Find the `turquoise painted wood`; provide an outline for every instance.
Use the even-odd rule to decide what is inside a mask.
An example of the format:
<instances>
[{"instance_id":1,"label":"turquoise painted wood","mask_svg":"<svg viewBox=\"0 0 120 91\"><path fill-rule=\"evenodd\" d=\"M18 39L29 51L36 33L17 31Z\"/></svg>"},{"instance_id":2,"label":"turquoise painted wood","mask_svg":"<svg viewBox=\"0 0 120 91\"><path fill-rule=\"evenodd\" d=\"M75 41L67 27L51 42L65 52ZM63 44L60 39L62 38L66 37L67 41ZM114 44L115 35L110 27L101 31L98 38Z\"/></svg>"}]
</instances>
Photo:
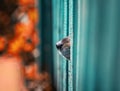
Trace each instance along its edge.
<instances>
[{"instance_id":1,"label":"turquoise painted wood","mask_svg":"<svg viewBox=\"0 0 120 91\"><path fill-rule=\"evenodd\" d=\"M53 44L54 72L54 78L56 85L58 91L120 91L120 73L119 68L120 70L120 24L120 9L119 11L120 6L119 5L120 1L116 0L52 0L53 20ZM71 61L67 61L59 55L55 47L56 42L68 35L70 35L71 39Z\"/></svg>"},{"instance_id":2,"label":"turquoise painted wood","mask_svg":"<svg viewBox=\"0 0 120 91\"><path fill-rule=\"evenodd\" d=\"M55 79L54 78L56 86L58 91L66 91L66 79L67 81L66 76L66 72L67 74L66 69L66 60L65 60L61 57L59 55L56 49L56 45L55 47L57 41L61 39L67 35L67 2L68 1L64 2L60 0L56 0L58 1L54 1L53 4L53 11L57 11L55 12L53 12L53 16L57 17L56 18L52 17L54 18L53 21L53 30L54 28L53 33L53 42L54 54L53 52L54 56L54 65ZM55 61L56 60L58 61Z\"/></svg>"},{"instance_id":3,"label":"turquoise painted wood","mask_svg":"<svg viewBox=\"0 0 120 91\"><path fill-rule=\"evenodd\" d=\"M54 1L53 4L53 11L57 11L55 12L53 12L53 18L54 18L53 20L53 30L54 28L53 33L53 40L54 54L53 52L54 56L54 63L55 79L54 78L56 85L58 91L66 91L67 83L66 85L67 81L67 70L66 68L67 62L64 58L60 57L56 49L56 45L55 47L57 41L61 39L66 36L67 36L67 28L68 30L67 26L67 22L68 24L67 19L67 6L68 8L67 4L67 0L56 0L58 1ZM54 16L56 17L55 19Z\"/></svg>"}]
</instances>

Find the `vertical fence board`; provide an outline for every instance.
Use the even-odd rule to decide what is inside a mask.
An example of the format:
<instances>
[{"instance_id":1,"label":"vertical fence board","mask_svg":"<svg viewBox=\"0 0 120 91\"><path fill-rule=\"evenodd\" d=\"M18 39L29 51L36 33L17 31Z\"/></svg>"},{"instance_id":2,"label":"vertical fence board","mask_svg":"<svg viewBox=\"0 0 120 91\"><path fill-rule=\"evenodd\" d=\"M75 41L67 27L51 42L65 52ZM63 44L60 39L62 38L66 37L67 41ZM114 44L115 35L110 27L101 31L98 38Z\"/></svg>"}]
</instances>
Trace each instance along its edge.
<instances>
[{"instance_id":1,"label":"vertical fence board","mask_svg":"<svg viewBox=\"0 0 120 91\"><path fill-rule=\"evenodd\" d=\"M64 28L63 26L63 37L66 37L67 35L67 22L68 24L67 19L67 13L68 15L67 11L68 5L67 4L67 0L64 0L64 6L63 7L64 9L63 16L64 14L63 18L64 16L63 20L64 19L63 24ZM66 91L67 89L67 72L66 68L67 62L64 58L62 65L63 65L63 90L61 91Z\"/></svg>"},{"instance_id":2,"label":"vertical fence board","mask_svg":"<svg viewBox=\"0 0 120 91\"><path fill-rule=\"evenodd\" d=\"M69 29L68 30L70 31L68 31L71 38L71 49L70 51L71 55L70 53L71 57L71 59L72 60L68 61L68 91L73 91L73 55L72 50L73 52L73 45L72 47L73 43L73 0L69 0L69 4L68 2L69 6L69 21L68 19L69 24L68 25Z\"/></svg>"},{"instance_id":3,"label":"vertical fence board","mask_svg":"<svg viewBox=\"0 0 120 91\"><path fill-rule=\"evenodd\" d=\"M55 45L56 42L61 39L68 35L70 35L71 39L71 59L70 61L66 61L65 59L58 55L56 48L54 46L54 53L55 77L58 89L58 91L120 91L120 85L119 87L120 81L119 77L120 75L119 68L120 61L119 63L120 58L119 56L120 52L120 48L119 47L120 43L119 39L120 33L120 27L119 25L120 21L119 16L120 14L118 1L114 0L62 0L53 0L53 15L54 13L53 20L54 21L53 28L53 44Z\"/></svg>"},{"instance_id":4,"label":"vertical fence board","mask_svg":"<svg viewBox=\"0 0 120 91\"><path fill-rule=\"evenodd\" d=\"M53 23L54 21L53 28L53 36L54 34L53 39L54 55L54 62L55 70L57 73L55 74L55 78L57 85L58 91L66 91L67 87L66 89L67 85L67 79L66 75L67 75L66 65L67 61L58 54L58 52L55 47L56 47L55 45L58 41L67 36L67 8L68 8L67 4L67 0L60 0L56 1L53 1L53 16L54 20Z\"/></svg>"},{"instance_id":5,"label":"vertical fence board","mask_svg":"<svg viewBox=\"0 0 120 91\"><path fill-rule=\"evenodd\" d=\"M55 86L56 86L58 91L60 91L59 88L60 90L60 85L59 87L60 83L59 81L60 81L59 77L60 79L59 70L59 61L60 63L59 59L59 55L57 53L56 46L55 45L57 41L59 38L59 8L60 10L59 4L59 0L58 1L54 1L52 2L53 6L52 8L54 9L52 10L57 12L53 12L53 47L54 51L53 53L54 57L54 76ZM56 15L56 18L54 18L55 17Z\"/></svg>"}]
</instances>

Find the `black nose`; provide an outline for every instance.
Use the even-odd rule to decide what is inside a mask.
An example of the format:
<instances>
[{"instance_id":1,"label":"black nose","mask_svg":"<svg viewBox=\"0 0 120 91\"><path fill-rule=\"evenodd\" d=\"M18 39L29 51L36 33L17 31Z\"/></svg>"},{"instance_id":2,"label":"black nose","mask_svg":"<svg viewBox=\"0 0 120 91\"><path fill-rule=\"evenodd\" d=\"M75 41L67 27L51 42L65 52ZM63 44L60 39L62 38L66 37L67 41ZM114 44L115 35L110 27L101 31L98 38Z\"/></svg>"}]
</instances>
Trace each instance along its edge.
<instances>
[{"instance_id":1,"label":"black nose","mask_svg":"<svg viewBox=\"0 0 120 91\"><path fill-rule=\"evenodd\" d=\"M61 49L63 45L64 44L56 44L56 48L59 49Z\"/></svg>"},{"instance_id":2,"label":"black nose","mask_svg":"<svg viewBox=\"0 0 120 91\"><path fill-rule=\"evenodd\" d=\"M27 41L27 43L32 43L32 42L31 38L29 38L25 41Z\"/></svg>"}]
</instances>

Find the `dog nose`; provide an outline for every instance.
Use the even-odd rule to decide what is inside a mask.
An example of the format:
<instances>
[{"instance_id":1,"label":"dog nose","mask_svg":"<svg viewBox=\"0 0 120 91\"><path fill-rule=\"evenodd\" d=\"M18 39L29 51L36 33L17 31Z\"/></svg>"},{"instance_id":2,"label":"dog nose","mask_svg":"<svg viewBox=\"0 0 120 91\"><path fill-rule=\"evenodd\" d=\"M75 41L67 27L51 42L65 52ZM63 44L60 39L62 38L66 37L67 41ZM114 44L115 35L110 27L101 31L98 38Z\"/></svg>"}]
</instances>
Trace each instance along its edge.
<instances>
[{"instance_id":1,"label":"dog nose","mask_svg":"<svg viewBox=\"0 0 120 91\"><path fill-rule=\"evenodd\" d=\"M61 49L63 45L64 44L56 44L56 48L59 49Z\"/></svg>"}]
</instances>

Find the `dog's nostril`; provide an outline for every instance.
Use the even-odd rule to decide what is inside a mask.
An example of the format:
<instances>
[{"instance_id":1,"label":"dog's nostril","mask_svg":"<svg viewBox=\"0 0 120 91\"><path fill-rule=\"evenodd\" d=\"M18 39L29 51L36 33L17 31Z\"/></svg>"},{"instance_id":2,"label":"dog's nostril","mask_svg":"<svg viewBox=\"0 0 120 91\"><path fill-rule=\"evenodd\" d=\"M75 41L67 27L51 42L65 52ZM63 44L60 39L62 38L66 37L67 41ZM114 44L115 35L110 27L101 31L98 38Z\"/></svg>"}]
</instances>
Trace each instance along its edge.
<instances>
[{"instance_id":1,"label":"dog's nostril","mask_svg":"<svg viewBox=\"0 0 120 91\"><path fill-rule=\"evenodd\" d=\"M29 37L26 41L29 43L32 43L32 41Z\"/></svg>"},{"instance_id":2,"label":"dog's nostril","mask_svg":"<svg viewBox=\"0 0 120 91\"><path fill-rule=\"evenodd\" d=\"M56 44L56 48L59 49L61 49L63 45L61 44L57 45L59 44Z\"/></svg>"}]
</instances>

